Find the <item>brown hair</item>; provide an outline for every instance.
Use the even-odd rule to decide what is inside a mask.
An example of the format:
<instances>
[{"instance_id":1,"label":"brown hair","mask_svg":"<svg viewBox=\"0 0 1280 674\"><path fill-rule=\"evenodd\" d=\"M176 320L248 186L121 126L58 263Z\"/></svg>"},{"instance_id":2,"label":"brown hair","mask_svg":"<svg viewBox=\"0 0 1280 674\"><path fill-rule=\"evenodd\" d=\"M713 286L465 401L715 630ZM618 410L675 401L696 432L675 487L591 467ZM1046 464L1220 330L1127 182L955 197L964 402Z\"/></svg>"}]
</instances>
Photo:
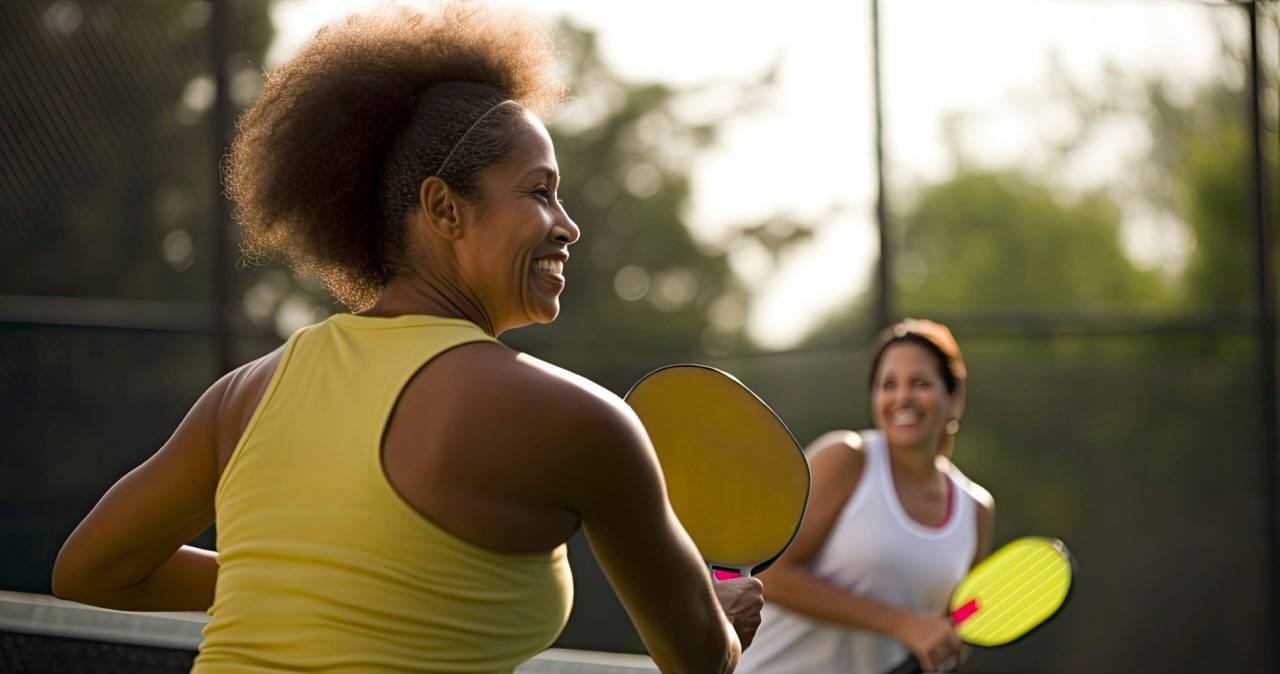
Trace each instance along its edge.
<instances>
[{"instance_id":1,"label":"brown hair","mask_svg":"<svg viewBox=\"0 0 1280 674\"><path fill-rule=\"evenodd\" d=\"M225 183L242 230L244 255L252 261L280 250L299 274L318 278L337 299L356 311L372 304L391 277L406 270L407 214L417 202L420 181L437 174L463 197L475 194L477 173L509 157L513 126L526 110L543 117L553 111L563 98L564 88L553 76L554 57L549 32L520 16L459 0L445 4L435 16L387 3L365 15L353 15L322 28L291 60L271 72L256 102L241 116L226 164Z\"/></svg>"}]
</instances>

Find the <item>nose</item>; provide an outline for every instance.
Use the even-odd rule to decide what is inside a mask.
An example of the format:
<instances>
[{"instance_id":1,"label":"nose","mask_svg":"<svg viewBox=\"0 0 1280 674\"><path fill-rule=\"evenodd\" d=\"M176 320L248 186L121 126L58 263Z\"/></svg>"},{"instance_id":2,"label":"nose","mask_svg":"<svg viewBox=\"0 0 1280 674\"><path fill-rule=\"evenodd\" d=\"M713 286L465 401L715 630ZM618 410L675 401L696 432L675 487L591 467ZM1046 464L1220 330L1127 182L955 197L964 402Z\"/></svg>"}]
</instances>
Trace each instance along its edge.
<instances>
[{"instance_id":1,"label":"nose","mask_svg":"<svg viewBox=\"0 0 1280 674\"><path fill-rule=\"evenodd\" d=\"M559 216L556 222L553 226L551 233L553 240L567 245L575 243L579 239L581 234L580 229L567 213L562 204L559 207Z\"/></svg>"}]
</instances>

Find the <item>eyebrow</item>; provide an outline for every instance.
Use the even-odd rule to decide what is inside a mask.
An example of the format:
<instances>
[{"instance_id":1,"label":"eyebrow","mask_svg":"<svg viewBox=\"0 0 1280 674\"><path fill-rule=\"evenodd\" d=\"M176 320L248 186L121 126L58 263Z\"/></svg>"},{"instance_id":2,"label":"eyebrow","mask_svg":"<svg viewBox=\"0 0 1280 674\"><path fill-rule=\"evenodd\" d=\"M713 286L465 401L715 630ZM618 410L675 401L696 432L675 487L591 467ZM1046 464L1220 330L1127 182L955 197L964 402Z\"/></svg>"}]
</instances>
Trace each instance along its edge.
<instances>
[{"instance_id":1,"label":"eyebrow","mask_svg":"<svg viewBox=\"0 0 1280 674\"><path fill-rule=\"evenodd\" d=\"M533 176L545 177L554 184L558 183L559 179L558 173L549 165L541 165L529 170L522 176L521 181L526 180Z\"/></svg>"}]
</instances>

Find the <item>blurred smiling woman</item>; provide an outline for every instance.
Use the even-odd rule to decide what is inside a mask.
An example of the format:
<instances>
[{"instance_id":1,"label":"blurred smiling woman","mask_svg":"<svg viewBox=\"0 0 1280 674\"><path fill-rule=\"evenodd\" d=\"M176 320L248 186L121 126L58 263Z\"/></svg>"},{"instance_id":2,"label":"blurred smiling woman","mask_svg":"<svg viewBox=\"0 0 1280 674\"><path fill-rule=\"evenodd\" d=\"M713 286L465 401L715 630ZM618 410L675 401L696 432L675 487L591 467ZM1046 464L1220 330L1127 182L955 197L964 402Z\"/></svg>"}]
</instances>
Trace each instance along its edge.
<instances>
[{"instance_id":1,"label":"blurred smiling woman","mask_svg":"<svg viewBox=\"0 0 1280 674\"><path fill-rule=\"evenodd\" d=\"M946 327L928 320L908 319L882 330L872 348L870 391L876 429L826 432L807 447L813 478L809 508L794 543L761 578L765 585L766 605L758 639L743 659L741 671L769 674L880 674L912 654L928 673L958 661L962 645L946 612L951 592L973 566L990 552L995 505L988 491L967 479L950 459L965 407L966 368L955 339Z\"/></svg>"},{"instance_id":2,"label":"blurred smiling woman","mask_svg":"<svg viewBox=\"0 0 1280 674\"><path fill-rule=\"evenodd\" d=\"M712 584L695 548L671 511L652 447L638 419L617 396L575 375L507 348L495 339L504 331L557 318L570 247L582 234L557 197L559 170L550 137L541 121L561 100L547 34L518 16L456 2L431 15L393 6L331 24L269 77L258 101L242 116L226 172L250 256L282 252L298 271L316 277L353 310L295 333L282 348L226 375L205 393L161 450L114 485L65 543L53 572L56 595L125 611L208 610L211 616L195 666L197 672L346 671L508 672L552 643L568 617L573 595L565 544L581 527L655 661L665 672L729 672L759 623L760 585L755 579ZM184 545L216 522L218 552Z\"/></svg>"}]
</instances>

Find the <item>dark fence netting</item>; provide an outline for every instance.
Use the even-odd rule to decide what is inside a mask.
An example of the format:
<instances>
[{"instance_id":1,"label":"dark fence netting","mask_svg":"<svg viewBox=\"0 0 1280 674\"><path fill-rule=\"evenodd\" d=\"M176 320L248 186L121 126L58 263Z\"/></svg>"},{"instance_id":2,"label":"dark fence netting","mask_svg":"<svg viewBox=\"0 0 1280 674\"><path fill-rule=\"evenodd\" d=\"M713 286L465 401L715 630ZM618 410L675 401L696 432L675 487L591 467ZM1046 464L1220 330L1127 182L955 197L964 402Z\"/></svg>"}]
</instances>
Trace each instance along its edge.
<instances>
[{"instance_id":1,"label":"dark fence netting","mask_svg":"<svg viewBox=\"0 0 1280 674\"><path fill-rule=\"evenodd\" d=\"M1021 30L1035 30L1035 7L1067 8L1106 20L1109 12L1200 13L1223 44L1202 82L1115 65L1103 89L1091 90L1050 67L1043 78L1057 102L1013 103L1005 112L1024 121L1071 114L1080 138L1059 136L1027 166L1008 168L968 160L957 146L953 175L927 179L901 172L890 141L884 229L892 272L791 349L762 349L740 328L709 328L730 305L698 293L737 291L725 254L703 252L674 215L688 188L685 174L665 175L664 190L640 200L599 179L633 167L638 139L603 148L591 138L636 138L653 110L619 110L597 129L551 125L563 167L591 166L586 177L565 170L563 198L585 233L575 249L561 321L504 334L506 343L590 378L620 395L648 371L676 362L701 362L729 371L762 396L804 445L828 430L870 428L867 350L884 308L893 316L931 317L951 326L969 363L968 403L954 457L962 469L996 496L996 544L1029 534L1062 538L1078 561L1069 605L1055 620L1013 646L976 651L962 672L1271 672L1280 670L1277 513L1274 305L1268 314L1259 234L1277 210L1276 6L1166 0L1138 3L967 0L975 12L1007 11ZM218 171L236 113L251 101L262 81L273 34L271 7L295 0L3 0L0 11L0 590L48 595L50 570L61 543L109 485L156 450L202 392L225 371L277 347L293 330L341 309L310 281L296 279L279 263L243 266ZM644 649L581 535L569 544L577 585L574 613L557 647L638 654ZM1069 154L1134 134L1145 141L1122 144L1132 161L1109 183L1067 190L1059 178L1077 163ZM1134 212L1148 224L1177 222L1182 258L1138 264L1120 242ZM909 95L945 81L885 81L885 109L891 133L907 134ZM1250 31L1261 37L1260 122L1251 127ZM884 3L884 22L919 21L922 3ZM660 94L619 80L620 100L642 107ZM921 45L885 41L885 64L905 62ZM961 54L976 36L964 29L935 52ZM782 254L787 238L764 226L755 233ZM663 301L640 300L651 283L670 291ZM195 543L215 546L212 529Z\"/></svg>"}]
</instances>

